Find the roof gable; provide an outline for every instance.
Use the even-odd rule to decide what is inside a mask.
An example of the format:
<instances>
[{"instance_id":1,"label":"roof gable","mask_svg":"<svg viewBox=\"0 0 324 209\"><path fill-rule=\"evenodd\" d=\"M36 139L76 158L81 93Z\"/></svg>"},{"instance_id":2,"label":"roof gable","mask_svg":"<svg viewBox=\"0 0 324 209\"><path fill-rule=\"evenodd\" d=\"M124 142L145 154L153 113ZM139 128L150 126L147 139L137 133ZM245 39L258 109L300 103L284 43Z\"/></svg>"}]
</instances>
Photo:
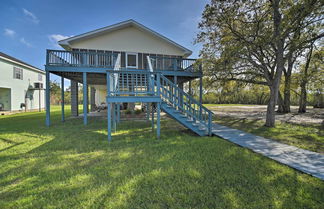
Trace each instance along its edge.
<instances>
[{"instance_id":1,"label":"roof gable","mask_svg":"<svg viewBox=\"0 0 324 209\"><path fill-rule=\"evenodd\" d=\"M71 49L71 46L77 43L85 42L85 41L107 35L107 34L111 33L116 32L120 30L132 27L136 28L136 29L153 37L161 42L165 43L165 44L175 48L181 52L186 57L191 55L192 51L180 45L175 42L156 32L137 22L133 20L129 20L109 26L92 31L62 40L58 42L62 47L68 50Z\"/></svg>"},{"instance_id":2,"label":"roof gable","mask_svg":"<svg viewBox=\"0 0 324 209\"><path fill-rule=\"evenodd\" d=\"M18 59L2 52L0 52L0 58L4 60L8 61L12 63L20 65L34 71L36 71L44 74L45 72L45 71L38 68L29 64Z\"/></svg>"}]
</instances>

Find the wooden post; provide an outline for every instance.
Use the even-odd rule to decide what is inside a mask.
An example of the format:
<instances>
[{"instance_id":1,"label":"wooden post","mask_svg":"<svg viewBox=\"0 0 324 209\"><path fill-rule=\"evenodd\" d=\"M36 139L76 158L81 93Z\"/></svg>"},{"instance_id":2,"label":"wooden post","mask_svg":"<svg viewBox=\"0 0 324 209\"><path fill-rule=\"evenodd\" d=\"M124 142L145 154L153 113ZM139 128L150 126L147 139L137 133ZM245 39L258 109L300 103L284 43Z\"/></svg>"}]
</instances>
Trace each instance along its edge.
<instances>
[{"instance_id":1,"label":"wooden post","mask_svg":"<svg viewBox=\"0 0 324 209\"><path fill-rule=\"evenodd\" d=\"M161 103L159 102L157 102L157 138L160 138L160 109Z\"/></svg>"},{"instance_id":2,"label":"wooden post","mask_svg":"<svg viewBox=\"0 0 324 209\"><path fill-rule=\"evenodd\" d=\"M152 122L151 120L152 126L152 131L154 131L154 111L153 104L155 103L150 103L151 107L150 106L152 115Z\"/></svg>"},{"instance_id":3,"label":"wooden post","mask_svg":"<svg viewBox=\"0 0 324 209\"><path fill-rule=\"evenodd\" d=\"M199 100L200 106L199 115L200 121L202 117L202 77L201 75L199 82L200 85L199 90Z\"/></svg>"},{"instance_id":4,"label":"wooden post","mask_svg":"<svg viewBox=\"0 0 324 209\"><path fill-rule=\"evenodd\" d=\"M110 142L112 138L111 133L111 103L108 103L107 106L107 112L108 126L108 141Z\"/></svg>"},{"instance_id":5,"label":"wooden post","mask_svg":"<svg viewBox=\"0 0 324 209\"><path fill-rule=\"evenodd\" d=\"M157 102L157 137L160 138L160 107L161 103L159 102ZM157 94L160 98L160 79L161 81L160 77L160 74L157 74Z\"/></svg>"},{"instance_id":6,"label":"wooden post","mask_svg":"<svg viewBox=\"0 0 324 209\"><path fill-rule=\"evenodd\" d=\"M106 97L107 105L107 131L108 141L110 142L112 138L111 133L111 103L108 103L108 98L110 95L110 74L108 71L106 75L107 91L107 99Z\"/></svg>"},{"instance_id":7,"label":"wooden post","mask_svg":"<svg viewBox=\"0 0 324 209\"><path fill-rule=\"evenodd\" d=\"M116 131L116 103L112 103L112 120L113 124L112 122L113 130L115 133Z\"/></svg>"},{"instance_id":8,"label":"wooden post","mask_svg":"<svg viewBox=\"0 0 324 209\"><path fill-rule=\"evenodd\" d=\"M83 113L84 125L87 125L88 121L87 120L88 104L87 102L88 98L87 91L87 73L85 72L83 72Z\"/></svg>"},{"instance_id":9,"label":"wooden post","mask_svg":"<svg viewBox=\"0 0 324 209\"><path fill-rule=\"evenodd\" d=\"M177 110L177 104L176 106L177 101L177 97L178 97L177 93L176 88L172 89L175 91L173 93L174 97L173 102L175 110L176 108ZM174 83L177 88L177 76L174 76Z\"/></svg>"},{"instance_id":10,"label":"wooden post","mask_svg":"<svg viewBox=\"0 0 324 209\"><path fill-rule=\"evenodd\" d=\"M118 103L117 106L117 123L121 122L120 121L120 105L122 104Z\"/></svg>"},{"instance_id":11,"label":"wooden post","mask_svg":"<svg viewBox=\"0 0 324 209\"><path fill-rule=\"evenodd\" d=\"M50 73L47 69L46 72L46 126L50 126Z\"/></svg>"},{"instance_id":12,"label":"wooden post","mask_svg":"<svg viewBox=\"0 0 324 209\"><path fill-rule=\"evenodd\" d=\"M62 122L66 121L65 120L65 118L64 105L65 105L64 102L65 104L64 100L65 102L64 97L64 77L61 77L61 115L62 113L61 118Z\"/></svg>"},{"instance_id":13,"label":"wooden post","mask_svg":"<svg viewBox=\"0 0 324 209\"><path fill-rule=\"evenodd\" d=\"M150 117L150 112L149 103L146 103L146 118L148 122Z\"/></svg>"}]
</instances>

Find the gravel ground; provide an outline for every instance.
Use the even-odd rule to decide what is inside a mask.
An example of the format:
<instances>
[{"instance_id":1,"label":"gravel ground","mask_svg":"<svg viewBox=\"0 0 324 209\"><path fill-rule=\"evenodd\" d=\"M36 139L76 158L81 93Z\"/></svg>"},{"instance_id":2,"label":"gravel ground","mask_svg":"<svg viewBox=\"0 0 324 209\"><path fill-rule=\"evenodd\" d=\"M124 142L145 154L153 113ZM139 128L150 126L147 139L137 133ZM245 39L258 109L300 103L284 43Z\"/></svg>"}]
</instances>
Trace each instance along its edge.
<instances>
[{"instance_id":1,"label":"gravel ground","mask_svg":"<svg viewBox=\"0 0 324 209\"><path fill-rule=\"evenodd\" d=\"M217 115L224 117L228 117L243 118L255 120L255 119L260 120L265 120L266 114L266 105L247 105L245 106L209 106L208 108L213 111ZM309 107L306 113L302 114L298 114L298 106L291 106L291 113L285 114L277 114L276 119L284 122L296 124L313 125L318 125L323 123L324 117L324 109L321 109Z\"/></svg>"}]
</instances>

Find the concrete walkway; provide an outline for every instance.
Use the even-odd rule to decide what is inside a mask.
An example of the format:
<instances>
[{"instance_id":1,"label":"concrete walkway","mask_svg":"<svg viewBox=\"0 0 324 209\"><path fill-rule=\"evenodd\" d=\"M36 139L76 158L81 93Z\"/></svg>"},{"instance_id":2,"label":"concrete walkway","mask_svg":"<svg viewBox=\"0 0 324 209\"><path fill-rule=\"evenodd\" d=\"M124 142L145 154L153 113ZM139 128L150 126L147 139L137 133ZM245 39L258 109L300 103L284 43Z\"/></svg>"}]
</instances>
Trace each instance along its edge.
<instances>
[{"instance_id":1,"label":"concrete walkway","mask_svg":"<svg viewBox=\"0 0 324 209\"><path fill-rule=\"evenodd\" d=\"M222 138L261 154L265 156L303 172L324 180L324 155L314 152L288 145L258 136L224 126L213 124L213 128L212 133Z\"/></svg>"}]
</instances>

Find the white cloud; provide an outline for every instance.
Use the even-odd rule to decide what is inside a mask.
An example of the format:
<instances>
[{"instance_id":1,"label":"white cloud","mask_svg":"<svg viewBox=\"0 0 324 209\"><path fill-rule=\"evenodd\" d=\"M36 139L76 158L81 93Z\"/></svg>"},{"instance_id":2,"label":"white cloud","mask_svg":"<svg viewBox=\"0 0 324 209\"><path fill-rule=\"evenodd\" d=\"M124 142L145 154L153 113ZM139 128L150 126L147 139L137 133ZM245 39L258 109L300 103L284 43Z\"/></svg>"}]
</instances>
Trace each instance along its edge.
<instances>
[{"instance_id":1,"label":"white cloud","mask_svg":"<svg viewBox=\"0 0 324 209\"><path fill-rule=\"evenodd\" d=\"M20 37L20 42L28 47L32 47L32 43L31 45L30 43L26 41L24 37L22 37L21 39Z\"/></svg>"},{"instance_id":2,"label":"white cloud","mask_svg":"<svg viewBox=\"0 0 324 209\"><path fill-rule=\"evenodd\" d=\"M12 38L16 35L16 32L13 30L6 28L4 30L4 35Z\"/></svg>"},{"instance_id":3,"label":"white cloud","mask_svg":"<svg viewBox=\"0 0 324 209\"><path fill-rule=\"evenodd\" d=\"M72 36L66 36L59 34L51 34L53 35L49 35L48 37L52 45L52 46L57 47L61 47L58 45L58 41L69 38L70 37Z\"/></svg>"},{"instance_id":4,"label":"white cloud","mask_svg":"<svg viewBox=\"0 0 324 209\"><path fill-rule=\"evenodd\" d=\"M33 23L38 24L40 22L38 18L37 19L36 15L24 8L22 9L25 16L26 15Z\"/></svg>"}]
</instances>

